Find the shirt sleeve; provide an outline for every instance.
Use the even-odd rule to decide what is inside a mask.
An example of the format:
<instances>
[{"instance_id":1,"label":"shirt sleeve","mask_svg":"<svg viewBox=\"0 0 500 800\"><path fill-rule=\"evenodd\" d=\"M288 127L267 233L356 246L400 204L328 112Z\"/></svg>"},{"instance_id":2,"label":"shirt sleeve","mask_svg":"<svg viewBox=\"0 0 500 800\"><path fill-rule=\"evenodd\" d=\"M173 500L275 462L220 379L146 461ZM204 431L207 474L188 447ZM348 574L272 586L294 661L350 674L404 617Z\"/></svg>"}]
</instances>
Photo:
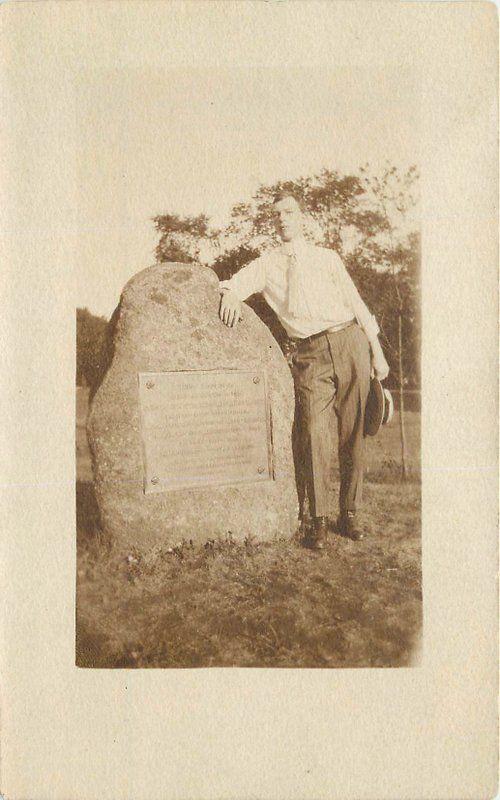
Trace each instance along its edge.
<instances>
[{"instance_id":1,"label":"shirt sleeve","mask_svg":"<svg viewBox=\"0 0 500 800\"><path fill-rule=\"evenodd\" d=\"M380 330L377 322L375 318L370 312L361 297L340 256L335 252L335 266L347 301L356 317L359 324L365 332L369 340L376 338Z\"/></svg>"},{"instance_id":2,"label":"shirt sleeve","mask_svg":"<svg viewBox=\"0 0 500 800\"><path fill-rule=\"evenodd\" d=\"M265 263L264 256L260 256L243 267L228 280L218 282L220 290L228 289L234 292L242 302L253 294L263 291L266 282Z\"/></svg>"}]
</instances>

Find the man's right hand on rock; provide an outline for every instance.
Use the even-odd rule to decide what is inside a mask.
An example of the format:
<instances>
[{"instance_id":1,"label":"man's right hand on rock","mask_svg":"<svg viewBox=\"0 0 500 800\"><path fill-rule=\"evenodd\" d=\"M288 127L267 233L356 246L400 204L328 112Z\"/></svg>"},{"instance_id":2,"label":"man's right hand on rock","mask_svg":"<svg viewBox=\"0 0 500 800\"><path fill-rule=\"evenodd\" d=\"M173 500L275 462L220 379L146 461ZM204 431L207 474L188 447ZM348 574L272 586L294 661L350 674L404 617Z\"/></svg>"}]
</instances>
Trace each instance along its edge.
<instances>
[{"instance_id":1,"label":"man's right hand on rock","mask_svg":"<svg viewBox=\"0 0 500 800\"><path fill-rule=\"evenodd\" d=\"M234 327L241 318L241 302L235 293L229 290L226 290L221 293L221 297L219 311L219 316L222 322L229 327Z\"/></svg>"}]
</instances>

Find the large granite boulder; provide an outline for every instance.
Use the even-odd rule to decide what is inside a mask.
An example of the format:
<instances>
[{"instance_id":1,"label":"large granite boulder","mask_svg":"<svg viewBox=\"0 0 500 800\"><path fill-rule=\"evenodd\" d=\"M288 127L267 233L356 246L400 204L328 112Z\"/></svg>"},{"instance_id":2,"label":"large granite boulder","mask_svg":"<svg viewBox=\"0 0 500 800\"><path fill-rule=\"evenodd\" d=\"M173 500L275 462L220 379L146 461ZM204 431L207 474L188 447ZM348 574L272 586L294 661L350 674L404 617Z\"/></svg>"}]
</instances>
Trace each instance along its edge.
<instances>
[{"instance_id":1,"label":"large granite boulder","mask_svg":"<svg viewBox=\"0 0 500 800\"><path fill-rule=\"evenodd\" d=\"M244 318L233 330L224 326L218 318L218 281L213 271L198 265L168 263L153 266L137 274L127 284L110 323L105 366L98 386L94 388L87 428L93 462L94 484L103 529L120 545L144 550L156 545L169 546L184 539L199 543L226 536L229 530L235 540L252 537L263 540L293 534L296 529L298 512L291 439L294 410L294 389L289 368L278 345L267 328L249 307L245 307ZM139 374L192 370L228 370L263 370L266 377L272 429L273 480L223 485L204 485L172 491L145 492L144 483L145 469L139 393ZM219 403L228 403L228 397L220 396ZM168 434L166 430L164 447L168 447Z\"/></svg>"}]
</instances>

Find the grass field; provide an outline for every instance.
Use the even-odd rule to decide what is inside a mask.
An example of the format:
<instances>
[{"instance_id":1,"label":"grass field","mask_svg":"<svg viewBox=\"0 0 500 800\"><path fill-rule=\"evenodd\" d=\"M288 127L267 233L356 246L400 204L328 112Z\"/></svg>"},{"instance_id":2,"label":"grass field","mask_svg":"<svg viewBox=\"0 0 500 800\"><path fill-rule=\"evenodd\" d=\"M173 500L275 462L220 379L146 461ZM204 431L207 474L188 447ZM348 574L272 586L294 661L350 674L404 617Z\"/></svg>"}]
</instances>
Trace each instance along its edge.
<instances>
[{"instance_id":1,"label":"grass field","mask_svg":"<svg viewBox=\"0 0 500 800\"><path fill-rule=\"evenodd\" d=\"M369 443L364 519L369 536L359 544L333 536L325 552L317 554L301 547L299 540L282 540L270 543L221 541L196 549L181 543L170 551L158 549L147 554L117 552L98 532L91 482L90 462L84 427L87 405L87 391L77 389L77 521L78 543L77 582L77 665L101 667L197 667L220 666L270 667L383 667L408 666L416 662L422 621L419 458L420 414L412 411L407 420L410 479L405 485L399 482L399 440L397 419Z\"/></svg>"}]
</instances>

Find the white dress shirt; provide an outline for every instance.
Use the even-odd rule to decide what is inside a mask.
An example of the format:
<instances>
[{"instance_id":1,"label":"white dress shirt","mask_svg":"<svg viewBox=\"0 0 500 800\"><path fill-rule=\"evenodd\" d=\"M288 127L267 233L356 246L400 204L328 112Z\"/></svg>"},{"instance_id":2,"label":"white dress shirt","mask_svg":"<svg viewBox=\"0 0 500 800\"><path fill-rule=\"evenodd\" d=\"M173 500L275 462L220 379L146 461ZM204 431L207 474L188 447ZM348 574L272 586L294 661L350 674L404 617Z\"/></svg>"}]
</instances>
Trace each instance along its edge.
<instances>
[{"instance_id":1,"label":"white dress shirt","mask_svg":"<svg viewBox=\"0 0 500 800\"><path fill-rule=\"evenodd\" d=\"M356 319L371 341L380 332L377 323L361 298L339 255L335 251L312 244L301 237L266 252L239 270L231 279L220 282L220 288L232 290L242 301L259 291L276 314L289 336L296 338L304 338L331 327ZM291 268L291 258L296 258L300 291L303 297L302 310L299 316L290 309L288 275Z\"/></svg>"}]
</instances>

